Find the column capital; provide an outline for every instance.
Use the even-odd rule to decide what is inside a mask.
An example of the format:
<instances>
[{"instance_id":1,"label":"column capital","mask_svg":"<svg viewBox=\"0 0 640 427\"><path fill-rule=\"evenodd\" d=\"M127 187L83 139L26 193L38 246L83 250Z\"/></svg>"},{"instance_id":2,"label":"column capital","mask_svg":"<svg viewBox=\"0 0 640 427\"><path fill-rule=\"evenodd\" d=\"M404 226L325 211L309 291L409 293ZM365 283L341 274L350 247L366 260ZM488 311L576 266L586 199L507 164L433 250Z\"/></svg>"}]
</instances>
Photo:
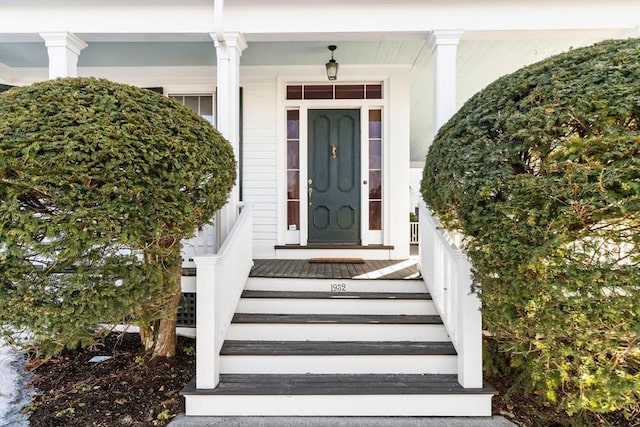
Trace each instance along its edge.
<instances>
[{"instance_id":1,"label":"column capital","mask_svg":"<svg viewBox=\"0 0 640 427\"><path fill-rule=\"evenodd\" d=\"M80 55L80 51L88 46L84 41L74 34L69 32L45 32L39 34L42 39L44 39L46 47L63 47L68 49L76 55Z\"/></svg>"},{"instance_id":2,"label":"column capital","mask_svg":"<svg viewBox=\"0 0 640 427\"><path fill-rule=\"evenodd\" d=\"M247 43L242 33L238 32L224 32L223 35L223 40L219 40L218 34L214 33L210 33L210 36L213 40L216 48L225 47L230 48L234 48L241 54L243 50L247 48Z\"/></svg>"},{"instance_id":3,"label":"column capital","mask_svg":"<svg viewBox=\"0 0 640 427\"><path fill-rule=\"evenodd\" d=\"M460 39L464 32L464 30L432 30L427 40L427 41L432 50L439 46L445 45L452 46L456 46L460 43Z\"/></svg>"}]
</instances>

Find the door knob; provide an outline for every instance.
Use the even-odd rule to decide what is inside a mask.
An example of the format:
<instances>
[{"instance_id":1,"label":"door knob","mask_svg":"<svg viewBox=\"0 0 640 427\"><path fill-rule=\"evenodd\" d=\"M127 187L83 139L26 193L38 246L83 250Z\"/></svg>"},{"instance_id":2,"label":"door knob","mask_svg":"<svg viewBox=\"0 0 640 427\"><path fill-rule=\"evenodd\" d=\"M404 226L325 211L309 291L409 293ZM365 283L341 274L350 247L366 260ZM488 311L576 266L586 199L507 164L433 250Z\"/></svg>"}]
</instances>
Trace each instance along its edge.
<instances>
[{"instance_id":1,"label":"door knob","mask_svg":"<svg viewBox=\"0 0 640 427\"><path fill-rule=\"evenodd\" d=\"M312 203L312 199L313 189L312 187L308 187L308 202L310 206Z\"/></svg>"}]
</instances>

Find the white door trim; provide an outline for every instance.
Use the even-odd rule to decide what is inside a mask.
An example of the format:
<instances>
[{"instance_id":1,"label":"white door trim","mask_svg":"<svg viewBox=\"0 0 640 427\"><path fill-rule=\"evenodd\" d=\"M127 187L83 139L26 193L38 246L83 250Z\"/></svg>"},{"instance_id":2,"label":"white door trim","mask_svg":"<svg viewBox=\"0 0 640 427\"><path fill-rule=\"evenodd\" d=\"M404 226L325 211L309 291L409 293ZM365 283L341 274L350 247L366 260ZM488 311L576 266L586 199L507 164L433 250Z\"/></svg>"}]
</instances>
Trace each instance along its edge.
<instances>
[{"instance_id":1,"label":"white door trim","mask_svg":"<svg viewBox=\"0 0 640 427\"><path fill-rule=\"evenodd\" d=\"M316 109L356 109L360 110L361 142L361 164L360 169L361 203L360 232L362 245L379 244L384 244L384 237L385 219L389 217L388 212L388 203L383 195L383 231L369 231L368 227L369 221L368 210L369 196L368 185L362 185L365 179L368 183L369 165L369 144L368 113L370 109L381 109L383 113L383 175L382 190L384 195L387 190L386 179L388 167L387 154L389 137L387 127L384 123L387 119L388 102L387 79L377 80L365 80L353 82L353 84L383 84L383 99L315 100L285 100L286 85L305 84L326 84L326 80L322 82L278 79L278 92L279 96L278 109L279 122L278 127L278 160L278 188L282 190L278 194L278 244L298 244L306 247L308 240L308 205L307 190L308 168L308 111ZM286 194L287 187L286 166L286 113L287 109L299 109L299 161L300 185L299 189L300 199L300 229L296 232L288 230L286 226L287 221Z\"/></svg>"}]
</instances>

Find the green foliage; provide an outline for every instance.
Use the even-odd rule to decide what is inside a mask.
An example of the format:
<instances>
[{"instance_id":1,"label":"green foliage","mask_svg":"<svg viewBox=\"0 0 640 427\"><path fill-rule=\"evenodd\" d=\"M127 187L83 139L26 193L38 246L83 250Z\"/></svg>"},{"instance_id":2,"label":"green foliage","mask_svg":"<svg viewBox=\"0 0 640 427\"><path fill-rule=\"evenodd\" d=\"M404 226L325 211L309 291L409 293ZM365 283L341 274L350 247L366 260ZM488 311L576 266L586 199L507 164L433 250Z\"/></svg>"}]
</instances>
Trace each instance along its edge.
<instances>
[{"instance_id":1,"label":"green foliage","mask_svg":"<svg viewBox=\"0 0 640 427\"><path fill-rule=\"evenodd\" d=\"M194 346L188 346L183 348L183 353L188 356L195 356L196 353L195 348Z\"/></svg>"},{"instance_id":2,"label":"green foliage","mask_svg":"<svg viewBox=\"0 0 640 427\"><path fill-rule=\"evenodd\" d=\"M552 57L501 78L471 98L440 131L427 156L422 183L423 197L448 227L460 229L468 237L467 250L473 262L475 279L483 302L483 319L502 349L511 352L510 362L523 373L533 392L574 415L623 411L628 415L640 411L640 67L640 40L605 42Z\"/></svg>"},{"instance_id":3,"label":"green foliage","mask_svg":"<svg viewBox=\"0 0 640 427\"><path fill-rule=\"evenodd\" d=\"M73 416L75 413L75 408L71 407L69 407L56 413L55 416L57 418L65 417L69 416Z\"/></svg>"},{"instance_id":4,"label":"green foliage","mask_svg":"<svg viewBox=\"0 0 640 427\"><path fill-rule=\"evenodd\" d=\"M97 323L130 321L147 323L160 318L176 308L164 304L180 285L173 272L179 260L179 241L208 221L225 202L235 179L235 162L230 145L204 120L182 105L148 90L92 78L69 78L48 81L10 90L0 94L0 308L4 333L25 327L33 333L45 353L52 354L64 347L91 344Z\"/></svg>"},{"instance_id":5,"label":"green foliage","mask_svg":"<svg viewBox=\"0 0 640 427\"><path fill-rule=\"evenodd\" d=\"M166 409L157 414L156 419L160 421L169 421L172 417L172 415L170 414L168 409Z\"/></svg>"}]
</instances>

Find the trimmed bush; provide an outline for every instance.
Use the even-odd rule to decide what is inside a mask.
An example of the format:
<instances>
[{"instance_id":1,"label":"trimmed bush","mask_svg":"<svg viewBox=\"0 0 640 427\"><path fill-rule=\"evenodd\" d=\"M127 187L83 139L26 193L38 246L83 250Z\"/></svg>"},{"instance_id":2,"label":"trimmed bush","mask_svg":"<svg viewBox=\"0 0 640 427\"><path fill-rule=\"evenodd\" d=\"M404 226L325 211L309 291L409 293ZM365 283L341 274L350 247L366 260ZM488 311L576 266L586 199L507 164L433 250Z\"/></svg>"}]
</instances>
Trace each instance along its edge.
<instances>
[{"instance_id":1,"label":"trimmed bush","mask_svg":"<svg viewBox=\"0 0 640 427\"><path fill-rule=\"evenodd\" d=\"M30 329L40 343L42 351L52 354L64 347L92 344L95 327L99 322L120 323L125 318L141 325L146 345L150 348L158 337L160 319L174 320L180 293L180 240L191 235L224 205L235 179L235 162L231 146L210 124L179 103L148 90L93 78L69 78L48 81L10 90L0 95L0 308L3 326Z\"/></svg>"},{"instance_id":2,"label":"trimmed bush","mask_svg":"<svg viewBox=\"0 0 640 427\"><path fill-rule=\"evenodd\" d=\"M422 184L422 196L448 228L461 230L467 237L466 248L474 266L474 278L482 300L485 325L525 378L521 382L531 385L531 391L560 406L570 415L624 411L628 416L640 410L640 52L640 40L608 41L555 56L501 78L471 98L439 132L427 155Z\"/></svg>"}]
</instances>

